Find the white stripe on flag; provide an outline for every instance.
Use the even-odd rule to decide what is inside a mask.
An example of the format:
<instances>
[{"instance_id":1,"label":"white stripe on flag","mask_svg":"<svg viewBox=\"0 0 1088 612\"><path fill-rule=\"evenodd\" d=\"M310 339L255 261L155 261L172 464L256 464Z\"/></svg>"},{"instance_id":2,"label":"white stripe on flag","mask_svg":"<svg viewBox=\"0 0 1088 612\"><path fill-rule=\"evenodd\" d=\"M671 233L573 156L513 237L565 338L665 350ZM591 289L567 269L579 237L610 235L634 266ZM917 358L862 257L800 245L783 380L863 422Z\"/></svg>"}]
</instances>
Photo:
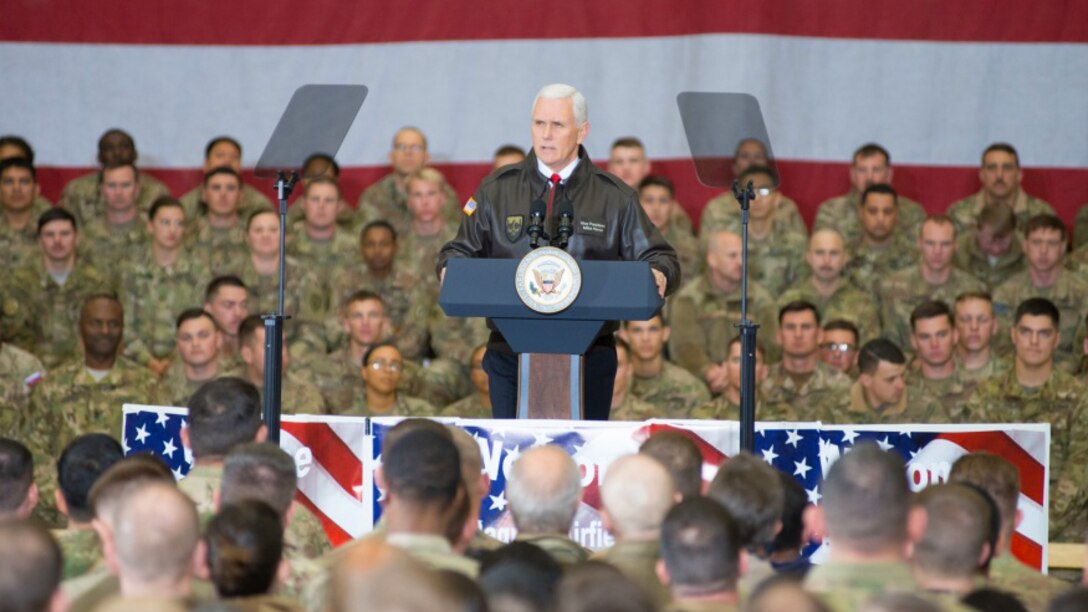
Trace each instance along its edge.
<instances>
[{"instance_id":1,"label":"white stripe on flag","mask_svg":"<svg viewBox=\"0 0 1088 612\"><path fill-rule=\"evenodd\" d=\"M1037 543L1046 544L1048 539L1048 517L1044 508L1025 495L1021 494L1018 500L1017 508L1021 513L1021 520L1016 530L1027 538Z\"/></svg>"},{"instance_id":2,"label":"white stripe on flag","mask_svg":"<svg viewBox=\"0 0 1088 612\"><path fill-rule=\"evenodd\" d=\"M351 492L345 491L319 463L315 461L306 476L299 480L299 491L304 495L330 520L353 537L358 537L369 530L364 504ZM293 456L304 445L287 431L281 431L280 446Z\"/></svg>"}]
</instances>

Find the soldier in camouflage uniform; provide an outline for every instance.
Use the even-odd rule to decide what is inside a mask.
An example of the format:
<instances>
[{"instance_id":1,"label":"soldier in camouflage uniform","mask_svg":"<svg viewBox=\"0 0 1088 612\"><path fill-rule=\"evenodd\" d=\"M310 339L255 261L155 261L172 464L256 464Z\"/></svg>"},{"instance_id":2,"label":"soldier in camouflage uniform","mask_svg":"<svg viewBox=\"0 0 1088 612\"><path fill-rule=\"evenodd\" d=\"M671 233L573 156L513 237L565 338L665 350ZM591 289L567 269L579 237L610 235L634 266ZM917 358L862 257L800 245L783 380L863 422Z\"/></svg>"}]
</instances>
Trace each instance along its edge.
<instances>
[{"instance_id":1,"label":"soldier in camouflage uniform","mask_svg":"<svg viewBox=\"0 0 1088 612\"><path fill-rule=\"evenodd\" d=\"M651 175L645 177L638 185L640 204L650 220L663 236L676 251L681 267L682 279L695 279L702 271L703 257L698 241L690 229L690 222L687 228L673 220L670 211L679 206L676 204L673 183L664 176ZM684 218L688 219L685 212Z\"/></svg>"},{"instance_id":2,"label":"soldier in camouflage uniform","mask_svg":"<svg viewBox=\"0 0 1088 612\"><path fill-rule=\"evenodd\" d=\"M731 191L727 191L707 202L703 209L700 221L700 235L704 238L720 230L739 231L740 217L740 207ZM752 166L770 166L766 148L762 142L756 139L749 138L742 140L738 143L734 153L733 176L738 176ZM796 202L781 193L772 212L776 225L790 228L794 231L803 233L807 231Z\"/></svg>"},{"instance_id":3,"label":"soldier in camouflage uniform","mask_svg":"<svg viewBox=\"0 0 1088 612\"><path fill-rule=\"evenodd\" d=\"M310 180L307 184L300 203L296 207L304 211L304 222L290 229L287 239L287 253L308 270L318 271L327 281L333 270L357 267L361 262L357 241L351 232L340 228L337 224L336 214L342 199L340 185L333 179L320 177Z\"/></svg>"},{"instance_id":4,"label":"soldier in camouflage uniform","mask_svg":"<svg viewBox=\"0 0 1088 612\"><path fill-rule=\"evenodd\" d=\"M245 246L246 230L246 219L239 214L243 185L242 177L230 167L218 167L205 174L202 198L206 205L206 213L193 217L187 217L187 243L197 257L207 262L210 274L221 275L240 268L247 255Z\"/></svg>"},{"instance_id":5,"label":"soldier in camouflage uniform","mask_svg":"<svg viewBox=\"0 0 1088 612\"><path fill-rule=\"evenodd\" d=\"M311 180L319 178L325 178L335 180L339 185L340 171L340 166L333 157L324 153L313 153L304 162L301 174L301 179L304 190ZM338 226L348 232L354 234L355 230L354 223L355 210L349 205L342 195L337 207L336 221ZM300 197L289 207L287 216L288 226L291 230L298 227L306 220Z\"/></svg>"},{"instance_id":6,"label":"soldier in camouflage uniform","mask_svg":"<svg viewBox=\"0 0 1088 612\"><path fill-rule=\"evenodd\" d=\"M42 381L45 369L41 361L32 354L0 339L0 402L4 407L4 411L0 416L6 425L12 425L6 421L14 416L9 410L22 412L27 409L32 389ZM10 431L10 429L0 429L0 431Z\"/></svg>"},{"instance_id":7,"label":"soldier in camouflage uniform","mask_svg":"<svg viewBox=\"0 0 1088 612\"><path fill-rule=\"evenodd\" d=\"M954 359L958 375L964 383L974 386L1004 372L1009 366L1008 360L1000 358L991 346L991 342L998 329L998 322L995 316L992 298L988 293L980 292L973 293L969 292L957 296L953 308L955 318L956 346Z\"/></svg>"},{"instance_id":8,"label":"soldier in camouflage uniform","mask_svg":"<svg viewBox=\"0 0 1088 612\"><path fill-rule=\"evenodd\" d=\"M861 239L848 249L849 259L846 271L860 287L874 293L877 280L894 272L914 265L917 260L917 241L915 235L909 235L899 229L897 218L898 195L890 186L877 184L870 187L862 194L861 202L858 210L863 232Z\"/></svg>"},{"instance_id":9,"label":"soldier in camouflage uniform","mask_svg":"<svg viewBox=\"0 0 1088 612\"><path fill-rule=\"evenodd\" d=\"M105 216L105 205L100 187L103 174L99 171L84 175L70 181L65 187L57 204L74 215L81 226L88 226L93 221ZM122 130L112 129L104 133L98 142L98 153L97 160L102 168L135 163L139 157L132 137ZM160 181L145 173L139 173L137 179L139 188L136 203L140 211L147 211L153 201L159 197L171 195L168 188Z\"/></svg>"},{"instance_id":10,"label":"soldier in camouflage uniform","mask_svg":"<svg viewBox=\"0 0 1088 612\"><path fill-rule=\"evenodd\" d=\"M728 359L726 363L728 380L726 389L721 395L698 407L692 412L691 417L698 419L729 420L740 420L741 352L741 336L735 336L729 343ZM797 406L780 402L770 403L765 401L760 390L763 382L767 376L768 370L764 360L764 352L761 344L757 342L756 353L755 383L756 387L755 410L756 419L760 421L801 421L807 418Z\"/></svg>"},{"instance_id":11,"label":"soldier in camouflage uniform","mask_svg":"<svg viewBox=\"0 0 1088 612\"><path fill-rule=\"evenodd\" d=\"M284 346L281 391L281 400L282 412L288 414L324 414L328 411L325 400L320 391L303 369L291 366L288 351ZM265 373L265 332L264 323L260 315L251 315L245 318L239 328L240 355L243 363L242 377L259 389L263 389Z\"/></svg>"},{"instance_id":12,"label":"soldier in camouflage uniform","mask_svg":"<svg viewBox=\"0 0 1088 612\"><path fill-rule=\"evenodd\" d=\"M860 333L857 327L852 322L841 319L833 319L822 324L823 336L820 346L820 359L826 364L847 375L852 379L857 379L857 357L860 346Z\"/></svg>"},{"instance_id":13,"label":"soldier in camouflage uniform","mask_svg":"<svg viewBox=\"0 0 1088 612\"><path fill-rule=\"evenodd\" d=\"M242 321L250 314L248 302L248 291L244 282L236 276L228 275L214 277L205 290L203 309L213 317L220 334L219 358L221 369L225 371L240 369L241 363L239 352L238 330Z\"/></svg>"},{"instance_id":14,"label":"soldier in camouflage uniform","mask_svg":"<svg viewBox=\"0 0 1088 612\"><path fill-rule=\"evenodd\" d=\"M898 271L876 281L876 295L880 298L884 337L903 347L907 346L911 338L910 318L913 309L927 300L941 301L949 303L962 293L984 290L984 286L979 280L952 266L956 243L955 227L949 218L940 215L929 217L923 224L917 241L920 255L918 264Z\"/></svg>"},{"instance_id":15,"label":"soldier in camouflage uniform","mask_svg":"<svg viewBox=\"0 0 1088 612\"><path fill-rule=\"evenodd\" d=\"M407 204L411 217L408 231L399 236L396 267L406 271L417 279L430 291L437 296L439 289L438 279L434 271L440 249L457 234L458 225L443 218L442 211L448 208L444 193L446 182L442 174L431 168L424 168L411 174L405 179L408 195Z\"/></svg>"},{"instance_id":16,"label":"soldier in camouflage uniform","mask_svg":"<svg viewBox=\"0 0 1088 612\"><path fill-rule=\"evenodd\" d=\"M227 167L239 176L241 175L242 147L238 141L228 136L220 136L210 140L206 146L203 170L206 176L216 168ZM270 199L252 186L244 185L238 207L238 215L244 219L258 209L271 208L273 204ZM208 206L207 200L201 200L204 193L203 186L198 186L182 196L180 200L185 208L187 218L195 219L203 215Z\"/></svg>"},{"instance_id":17,"label":"soldier in camouflage uniform","mask_svg":"<svg viewBox=\"0 0 1088 612\"><path fill-rule=\"evenodd\" d=\"M1024 270L1026 266L1020 241L1016 232L1017 219L1010 206L1002 202L992 202L983 207L972 225L972 229L959 237L955 265L986 284L987 290L992 291L1008 278Z\"/></svg>"},{"instance_id":18,"label":"soldier in camouflage uniform","mask_svg":"<svg viewBox=\"0 0 1088 612\"><path fill-rule=\"evenodd\" d=\"M436 416L439 410L422 399L401 394L398 390L404 361L399 350L393 344L380 343L370 348L364 358L362 373L365 384L364 392L354 396L349 414L356 416L394 416L417 417Z\"/></svg>"},{"instance_id":19,"label":"soldier in camouflage uniform","mask_svg":"<svg viewBox=\"0 0 1088 612\"><path fill-rule=\"evenodd\" d=\"M174 354L177 315L184 310L201 305L203 288L210 278L205 264L190 255L182 248L185 223L184 212L179 202L172 198L163 198L153 203L149 213L148 231L153 243L122 266L120 299L126 315L126 338L124 356L149 366L159 377L165 372Z\"/></svg>"},{"instance_id":20,"label":"soldier in camouflage uniform","mask_svg":"<svg viewBox=\"0 0 1088 612\"><path fill-rule=\"evenodd\" d=\"M816 306L808 302L798 301L784 305L779 311L777 341L783 348L783 361L770 366L767 376L761 384L761 394L766 403L791 405L805 420L814 420L815 408L824 396L841 397L848 393L851 381L846 375L834 368L823 363L819 358L819 347L822 337L819 312Z\"/></svg>"},{"instance_id":21,"label":"soldier in camouflage uniform","mask_svg":"<svg viewBox=\"0 0 1088 612\"><path fill-rule=\"evenodd\" d=\"M148 226L137 204L139 192L138 173L132 164L106 166L102 172L101 188L103 208L102 215L87 222L81 239L83 251L100 270L109 273L114 287L119 287L121 282L121 266L134 252L146 250L149 240Z\"/></svg>"},{"instance_id":22,"label":"soldier in camouflage uniform","mask_svg":"<svg viewBox=\"0 0 1088 612\"><path fill-rule=\"evenodd\" d=\"M436 355L423 371L423 390L411 394L424 398L436 405L445 405L458 398L470 395L474 389L469 370L465 367L470 363L476 348L487 342L489 335L485 319L477 317L448 317L436 302L432 308L427 327L431 346Z\"/></svg>"},{"instance_id":23,"label":"soldier in camouflage uniform","mask_svg":"<svg viewBox=\"0 0 1088 612\"><path fill-rule=\"evenodd\" d=\"M606 170L620 179L630 187L638 191L642 182L650 176L651 166L644 145L637 137L630 136L617 138L612 144ZM666 213L667 224L688 235L693 235L691 219L680 203L671 198ZM524 153L518 158L513 158L502 165L524 161ZM667 235L671 245L676 246ZM502 167L496 164L495 169Z\"/></svg>"},{"instance_id":24,"label":"soldier in camouflage uniform","mask_svg":"<svg viewBox=\"0 0 1088 612\"><path fill-rule=\"evenodd\" d=\"M945 407L952 422L962 422L964 406L975 386L973 382L964 380L957 369L954 357L958 335L955 329L952 312L946 303L939 301L928 301L920 304L912 311L910 319L911 331L910 343L917 356L918 367L907 375L907 396L915 403L935 402Z\"/></svg>"},{"instance_id":25,"label":"soldier in camouflage uniform","mask_svg":"<svg viewBox=\"0 0 1088 612\"><path fill-rule=\"evenodd\" d=\"M966 407L970 421L989 423L1021 423L1042 422L1051 424L1050 467L1050 541L1083 542L1088 511L1082 496L1088 455L1088 388L1074 377L1055 367L1054 357L1060 345L1060 313L1056 305L1044 298L1034 297L1017 305L1012 336L1014 347L1014 365L1005 373L980 384Z\"/></svg>"},{"instance_id":26,"label":"soldier in camouflage uniform","mask_svg":"<svg viewBox=\"0 0 1088 612\"><path fill-rule=\"evenodd\" d=\"M67 445L56 463L56 473L60 496L60 512L67 517L67 528L53 532L62 550L64 561L63 579L67 580L83 575L103 561L102 549L91 522L95 515L88 498L91 487L102 473L124 457L121 445L113 438L104 434L87 434L77 438Z\"/></svg>"},{"instance_id":27,"label":"soldier in camouflage uniform","mask_svg":"<svg viewBox=\"0 0 1088 612\"><path fill-rule=\"evenodd\" d=\"M629 345L621 336L616 336L617 368L613 388L609 419L615 421L640 421L658 417L659 409L655 406L637 397L631 393L633 374L633 365L631 359L632 351Z\"/></svg>"},{"instance_id":28,"label":"soldier in camouflage uniform","mask_svg":"<svg viewBox=\"0 0 1088 612\"><path fill-rule=\"evenodd\" d=\"M1055 214L1053 208L1046 202L1031 196L1024 192L1021 185L1022 173L1017 151L1011 145L1004 143L996 143L991 145L983 152L979 176L982 188L979 192L950 205L947 213L955 222L960 233L965 233L976 224L976 220L986 204L996 201L1003 201L1011 207L1020 225L1036 215Z\"/></svg>"},{"instance_id":29,"label":"soldier in camouflage uniform","mask_svg":"<svg viewBox=\"0 0 1088 612\"><path fill-rule=\"evenodd\" d=\"M419 129L412 127L404 127L397 131L393 138L391 151L389 157L393 171L366 189L359 198L355 214L355 227L362 227L376 220L384 220L391 224L400 235L407 235L410 230L411 217L407 204L406 178L412 173L426 166L430 159L427 149L427 140ZM447 205L443 212L445 219L455 225L459 222L460 207ZM446 204L459 202L456 192L446 184L444 190Z\"/></svg>"},{"instance_id":30,"label":"soldier in camouflage uniform","mask_svg":"<svg viewBox=\"0 0 1088 612\"><path fill-rule=\"evenodd\" d=\"M619 332L631 348L631 361L633 376L629 393L634 396L656 407L656 418L689 418L693 409L710 400L710 394L705 383L686 370L665 360L662 353L672 331L659 313L646 321L626 321Z\"/></svg>"},{"instance_id":31,"label":"soldier in camouflage uniform","mask_svg":"<svg viewBox=\"0 0 1088 612\"><path fill-rule=\"evenodd\" d=\"M893 172L888 151L879 144L869 143L856 150L852 158L850 173L851 188L846 194L829 199L819 205L813 226L814 230L833 229L841 233L847 245L857 245L862 239L863 231L858 214L862 193L869 187L876 184L892 184ZM926 216L926 211L918 202L899 195L897 224L901 231L911 237L916 236Z\"/></svg>"},{"instance_id":32,"label":"soldier in camouflage uniform","mask_svg":"<svg viewBox=\"0 0 1088 612\"><path fill-rule=\"evenodd\" d=\"M81 305L88 295L112 289L109 280L95 268L77 256L78 235L74 216L62 209L50 209L38 219L39 243L42 255L33 259L26 266L11 275L4 304L4 313L9 316L6 325L21 325L20 329L11 329L14 342L39 357L46 366L51 368L67 360L77 358L79 353L76 331Z\"/></svg>"},{"instance_id":33,"label":"soldier in camouflage uniform","mask_svg":"<svg viewBox=\"0 0 1088 612\"><path fill-rule=\"evenodd\" d=\"M17 269L37 253L37 231L36 222L40 215L51 208L47 201L39 201L36 197L40 188L36 181L36 172L32 164L22 157L0 160L0 262L4 263L11 270Z\"/></svg>"},{"instance_id":34,"label":"soldier in camouflage uniform","mask_svg":"<svg viewBox=\"0 0 1088 612\"><path fill-rule=\"evenodd\" d=\"M159 382L159 395L163 402L172 406L186 406L191 396L206 382L226 373L221 365L219 350L221 335L213 317L201 308L190 308L181 312L177 317L175 339L179 358L172 360L169 367Z\"/></svg>"},{"instance_id":35,"label":"soldier in camouflage uniform","mask_svg":"<svg viewBox=\"0 0 1088 612\"><path fill-rule=\"evenodd\" d=\"M861 338L856 339L855 346L859 342L876 337L880 331L880 322L877 302L872 295L859 288L843 271L848 262L842 237L835 229L815 230L809 241L808 249L805 254L805 260L811 273L797 281L779 296L778 307L800 300L815 304L824 318L830 320L847 320L860 330Z\"/></svg>"},{"instance_id":36,"label":"soldier in camouflage uniform","mask_svg":"<svg viewBox=\"0 0 1088 612\"><path fill-rule=\"evenodd\" d=\"M718 232L709 237L706 272L678 292L672 300L670 318L673 322L669 343L669 352L679 365L706 382L712 393L719 394L726 388L725 362L727 355L727 341L736 333L734 325L740 321L741 292L741 238L730 232ZM773 298L760 284L753 282L748 285L748 317L761 326L760 332L773 335L778 327Z\"/></svg>"},{"instance_id":37,"label":"soldier in camouflage uniform","mask_svg":"<svg viewBox=\"0 0 1088 612\"><path fill-rule=\"evenodd\" d=\"M1063 221L1052 215L1040 215L1029 220L1024 227L1023 247L1028 269L1009 278L994 291L993 298L994 309L1003 329L1012 329L1012 314L1019 304L1030 297L1042 297L1053 303L1061 314L1060 327L1060 340L1055 357L1056 363L1068 372L1075 371L1080 355L1078 335L1082 328L1081 323L1088 314L1088 283L1083 276L1069 270L1063 264L1068 236ZM998 332L999 349L1008 346L1009 335Z\"/></svg>"},{"instance_id":38,"label":"soldier in camouflage uniform","mask_svg":"<svg viewBox=\"0 0 1088 612\"><path fill-rule=\"evenodd\" d=\"M480 344L473 352L471 358L470 379L474 389L472 393L455 402L449 404L440 412L439 416L484 419L492 417L491 403L489 393L488 377L482 366L482 362L486 349L486 344Z\"/></svg>"}]
</instances>

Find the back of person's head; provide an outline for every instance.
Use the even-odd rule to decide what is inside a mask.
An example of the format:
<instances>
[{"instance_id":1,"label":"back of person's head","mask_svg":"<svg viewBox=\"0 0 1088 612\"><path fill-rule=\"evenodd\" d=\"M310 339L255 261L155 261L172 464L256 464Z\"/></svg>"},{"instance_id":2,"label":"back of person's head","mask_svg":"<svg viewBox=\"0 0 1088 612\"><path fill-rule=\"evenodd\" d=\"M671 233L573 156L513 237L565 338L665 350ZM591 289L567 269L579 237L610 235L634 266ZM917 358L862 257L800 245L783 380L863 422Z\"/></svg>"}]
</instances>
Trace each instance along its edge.
<instances>
[{"instance_id":1,"label":"back of person's head","mask_svg":"<svg viewBox=\"0 0 1088 612\"><path fill-rule=\"evenodd\" d=\"M449 425L447 427L453 441L460 455L461 463L462 478L472 494L481 496L486 492L478 490L481 484L481 478L483 467L483 459L480 447L475 438L459 427Z\"/></svg>"},{"instance_id":2,"label":"back of person's head","mask_svg":"<svg viewBox=\"0 0 1088 612\"><path fill-rule=\"evenodd\" d=\"M89 495L92 487L100 476L113 465L123 459L124 453L120 444L111 436L100 433L92 433L77 437L65 447L57 462L58 486L66 507L66 513L70 520L80 523L88 523L94 516L89 500Z\"/></svg>"},{"instance_id":3,"label":"back of person's head","mask_svg":"<svg viewBox=\"0 0 1088 612\"><path fill-rule=\"evenodd\" d=\"M1015 528L1017 505L1020 493L1020 482L1019 473L1015 465L999 455L983 451L962 455L953 465L948 478L949 483L964 483L976 486L988 493L997 506L1001 516L1001 527L1005 536L1009 536Z\"/></svg>"},{"instance_id":4,"label":"back of person's head","mask_svg":"<svg viewBox=\"0 0 1088 612\"><path fill-rule=\"evenodd\" d=\"M684 500L672 508L666 516L662 527L661 544L661 555L674 596L694 596L735 591L737 581L741 573L741 558L743 546L732 517L718 502L706 497L693 497Z\"/></svg>"},{"instance_id":5,"label":"back of person's head","mask_svg":"<svg viewBox=\"0 0 1088 612\"><path fill-rule=\"evenodd\" d=\"M663 464L672 476L675 488L683 498L700 495L702 491L702 468L703 460L701 452L693 440L684 434L671 430L664 430L652 434L639 448L640 453L649 455Z\"/></svg>"},{"instance_id":6,"label":"back of person's head","mask_svg":"<svg viewBox=\"0 0 1088 612\"><path fill-rule=\"evenodd\" d=\"M440 585L440 589L451 605L447 609L451 612L489 612L486 594L477 581L463 573L448 569L437 571L437 577Z\"/></svg>"},{"instance_id":7,"label":"back of person's head","mask_svg":"<svg viewBox=\"0 0 1088 612\"><path fill-rule=\"evenodd\" d=\"M635 582L616 567L604 561L590 560L573 567L563 577L558 585L555 612L651 612L657 609L656 604L641 585Z\"/></svg>"},{"instance_id":8,"label":"back of person's head","mask_svg":"<svg viewBox=\"0 0 1088 612\"><path fill-rule=\"evenodd\" d=\"M9 438L0 438L0 518L25 518L33 508L37 501L37 494L33 479L34 469L33 457L28 448L20 442Z\"/></svg>"},{"instance_id":9,"label":"back of person's head","mask_svg":"<svg viewBox=\"0 0 1088 612\"><path fill-rule=\"evenodd\" d=\"M982 497L983 493L963 485L953 484L942 484L928 487L916 497L915 503L925 510L927 519L923 537L915 544L913 560L917 568L927 575L951 578L962 578L977 575L990 552L991 515L986 500Z\"/></svg>"},{"instance_id":10,"label":"back of person's head","mask_svg":"<svg viewBox=\"0 0 1088 612\"><path fill-rule=\"evenodd\" d=\"M452 440L452 435L445 425L437 421L424 418L407 418L398 422L386 432L382 438L382 452L387 453L403 436L412 431L419 429L424 429L440 435L444 435Z\"/></svg>"},{"instance_id":11,"label":"back of person's head","mask_svg":"<svg viewBox=\"0 0 1088 612\"><path fill-rule=\"evenodd\" d=\"M161 483L171 485L177 485L172 472L161 459L153 455L143 453L124 458L107 469L93 484L88 495L89 504L96 518L105 521L111 526L116 525L116 513L124 496L131 488L147 483Z\"/></svg>"},{"instance_id":12,"label":"back of person's head","mask_svg":"<svg viewBox=\"0 0 1088 612\"><path fill-rule=\"evenodd\" d=\"M117 523L114 527L114 544L123 584L128 579L138 583L182 580L192 572L195 553L199 539L199 519L193 502L174 486L156 482L139 486L125 495L117 512Z\"/></svg>"},{"instance_id":13,"label":"back of person's head","mask_svg":"<svg viewBox=\"0 0 1088 612\"><path fill-rule=\"evenodd\" d=\"M876 444L865 442L856 445L833 464L823 482L823 495L821 507L825 518L827 533L838 547L846 547L861 554L882 552L889 547L904 543L907 537L907 520L911 495L902 458L891 451L882 451Z\"/></svg>"},{"instance_id":14,"label":"back of person's head","mask_svg":"<svg viewBox=\"0 0 1088 612\"><path fill-rule=\"evenodd\" d=\"M781 483L775 469L749 453L741 452L723 463L708 488L707 496L723 505L733 519L744 547L762 547L772 543L777 532L784 505L784 494Z\"/></svg>"},{"instance_id":15,"label":"back of person's head","mask_svg":"<svg viewBox=\"0 0 1088 612\"><path fill-rule=\"evenodd\" d=\"M400 550L390 546L380 539L362 540L339 558L331 573L331 593L329 609L335 612L427 612L456 609L456 600L449 595L437 573L429 569Z\"/></svg>"},{"instance_id":16,"label":"back of person's head","mask_svg":"<svg viewBox=\"0 0 1088 612\"><path fill-rule=\"evenodd\" d=\"M804 488L797 482L795 478L783 472L776 470L778 478L783 490L783 510L780 518L781 528L775 537L770 548L771 552L799 551L804 544L804 525L803 516L808 503L808 496Z\"/></svg>"},{"instance_id":17,"label":"back of person's head","mask_svg":"<svg viewBox=\"0 0 1088 612\"><path fill-rule=\"evenodd\" d=\"M982 612L1027 612L1027 607L1012 593L994 588L987 587L974 590L961 598L961 602L970 608ZM1088 600L1084 600L1080 606L1072 609L1080 611L1088 609Z\"/></svg>"},{"instance_id":18,"label":"back of person's head","mask_svg":"<svg viewBox=\"0 0 1088 612\"><path fill-rule=\"evenodd\" d=\"M556 588L564 571L555 559L541 548L528 542L514 541L484 555L480 565L480 584L488 595L489 604L492 612L545 612L553 609Z\"/></svg>"},{"instance_id":19,"label":"back of person's head","mask_svg":"<svg viewBox=\"0 0 1088 612\"><path fill-rule=\"evenodd\" d=\"M646 455L633 454L619 458L610 465L601 486L601 501L610 521L613 534L619 539L658 539L662 520L675 501L675 496L671 477L663 466L656 460Z\"/></svg>"},{"instance_id":20,"label":"back of person's head","mask_svg":"<svg viewBox=\"0 0 1088 612\"><path fill-rule=\"evenodd\" d=\"M0 540L3 544L3 552L0 556L0 610L7 612L37 612L52 609L61 579L63 564L61 550L52 535L43 527L28 519L0 522Z\"/></svg>"},{"instance_id":21,"label":"back of person's head","mask_svg":"<svg viewBox=\"0 0 1088 612\"><path fill-rule=\"evenodd\" d=\"M205 533L207 568L218 595L222 598L230 598L260 595L270 592L274 584L281 562L283 550L283 526L279 514L270 506L259 500L251 499L229 504L224 504L207 525Z\"/></svg>"},{"instance_id":22,"label":"back of person's head","mask_svg":"<svg viewBox=\"0 0 1088 612\"><path fill-rule=\"evenodd\" d=\"M519 531L528 534L568 534L581 500L582 491L580 470L571 457L558 446L546 445L531 449L520 456L513 464L507 483L506 493L513 519Z\"/></svg>"},{"instance_id":23,"label":"back of person's head","mask_svg":"<svg viewBox=\"0 0 1088 612\"><path fill-rule=\"evenodd\" d=\"M188 422L189 438L192 452L195 458L224 456L237 444L254 441L261 427L261 403L258 389L249 382L237 377L221 377L203 384L188 401Z\"/></svg>"},{"instance_id":24,"label":"back of person's head","mask_svg":"<svg viewBox=\"0 0 1088 612\"><path fill-rule=\"evenodd\" d=\"M830 612L829 608L815 595L804 590L800 577L794 574L784 573L778 573L760 582L749 594L743 608L744 612Z\"/></svg>"},{"instance_id":25,"label":"back of person's head","mask_svg":"<svg viewBox=\"0 0 1088 612\"><path fill-rule=\"evenodd\" d=\"M918 594L907 592L879 592L862 605L861 612L939 612L945 608L934 601Z\"/></svg>"},{"instance_id":26,"label":"back of person's head","mask_svg":"<svg viewBox=\"0 0 1088 612\"><path fill-rule=\"evenodd\" d=\"M1082 612L1088 609L1088 587L1084 586L1077 586L1053 598L1047 608L1047 612Z\"/></svg>"},{"instance_id":27,"label":"back of person's head","mask_svg":"<svg viewBox=\"0 0 1088 612\"><path fill-rule=\"evenodd\" d=\"M439 432L424 428L418 428L407 432L383 452L382 470L385 483L390 495L413 504L434 505L445 508L454 501L462 486L462 477L460 467L460 456L447 431Z\"/></svg>"},{"instance_id":28,"label":"back of person's head","mask_svg":"<svg viewBox=\"0 0 1088 612\"><path fill-rule=\"evenodd\" d=\"M297 470L293 457L273 442L243 444L236 447L228 453L224 461L220 490L220 503L224 506L248 500L261 500L273 509L282 520L286 515L297 490Z\"/></svg>"}]
</instances>

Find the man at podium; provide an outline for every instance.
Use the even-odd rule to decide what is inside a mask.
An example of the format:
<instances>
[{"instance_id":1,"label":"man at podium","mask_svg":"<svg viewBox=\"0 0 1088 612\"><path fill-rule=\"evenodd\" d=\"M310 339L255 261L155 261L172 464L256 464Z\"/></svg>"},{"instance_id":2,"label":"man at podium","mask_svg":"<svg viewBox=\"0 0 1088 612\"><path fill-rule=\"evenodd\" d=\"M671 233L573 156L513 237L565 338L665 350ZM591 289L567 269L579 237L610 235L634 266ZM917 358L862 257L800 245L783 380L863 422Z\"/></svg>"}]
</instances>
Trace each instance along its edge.
<instances>
[{"instance_id":1,"label":"man at podium","mask_svg":"<svg viewBox=\"0 0 1088 612\"><path fill-rule=\"evenodd\" d=\"M540 89L533 103L531 129L533 149L522 163L505 166L485 178L473 196L465 203L458 235L441 249L436 270L443 279L446 265L452 257L521 259L536 245L548 244L546 238L530 236L532 203L547 202L542 235L553 237L551 244L558 247L559 208L573 206L572 230L564 249L577 259L648 261L659 293L663 297L678 288L681 277L677 254L648 219L640 206L637 193L617 177L595 167L582 145L589 130L585 97L572 86L556 83ZM613 333L619 324L611 322L605 325L584 356L584 416L590 420L608 419L616 364ZM517 404L518 358L500 333L492 327L483 367L488 374L494 417L514 418Z\"/></svg>"}]
</instances>

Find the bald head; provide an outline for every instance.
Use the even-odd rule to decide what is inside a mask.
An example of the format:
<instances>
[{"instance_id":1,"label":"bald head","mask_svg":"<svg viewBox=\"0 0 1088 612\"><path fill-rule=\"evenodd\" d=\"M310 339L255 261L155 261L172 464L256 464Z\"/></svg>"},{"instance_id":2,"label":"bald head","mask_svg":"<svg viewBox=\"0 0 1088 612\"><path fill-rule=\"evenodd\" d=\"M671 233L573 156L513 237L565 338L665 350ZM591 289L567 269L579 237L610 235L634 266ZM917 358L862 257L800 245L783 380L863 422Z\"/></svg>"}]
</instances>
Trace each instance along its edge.
<instances>
[{"instance_id":1,"label":"bald head","mask_svg":"<svg viewBox=\"0 0 1088 612\"><path fill-rule=\"evenodd\" d=\"M519 531L528 534L566 534L569 530L581 499L582 490L580 470L571 457L558 446L546 445L529 450L514 462L508 481L506 491L513 519Z\"/></svg>"},{"instance_id":2,"label":"bald head","mask_svg":"<svg viewBox=\"0 0 1088 612\"><path fill-rule=\"evenodd\" d=\"M720 231L711 234L708 239L706 258L711 280L719 289L730 290L741 281L742 265L742 243L741 238L738 234L727 231Z\"/></svg>"},{"instance_id":3,"label":"bald head","mask_svg":"<svg viewBox=\"0 0 1088 612\"><path fill-rule=\"evenodd\" d=\"M821 280L829 281L838 277L846 262L844 241L840 233L833 229L822 229L814 232L810 238L808 250L805 255L806 262L810 267L815 277Z\"/></svg>"},{"instance_id":4,"label":"bald head","mask_svg":"<svg viewBox=\"0 0 1088 612\"><path fill-rule=\"evenodd\" d=\"M708 252L714 254L721 254L721 253L740 249L742 245L741 237L734 232L722 230L712 233L708 239Z\"/></svg>"},{"instance_id":5,"label":"bald head","mask_svg":"<svg viewBox=\"0 0 1088 612\"><path fill-rule=\"evenodd\" d=\"M117 523L114 533L114 544L122 578L122 591L128 581L140 583L183 580L189 575L199 536L199 519L193 502L175 487L164 483L154 482L137 488L126 496L117 515Z\"/></svg>"},{"instance_id":6,"label":"bald head","mask_svg":"<svg viewBox=\"0 0 1088 612\"><path fill-rule=\"evenodd\" d=\"M601 488L602 502L611 520L611 528L615 536L622 539L655 539L659 536L660 526L666 514L675 501L675 492L670 474L658 461L646 455L635 454L622 457L609 466Z\"/></svg>"}]
</instances>

